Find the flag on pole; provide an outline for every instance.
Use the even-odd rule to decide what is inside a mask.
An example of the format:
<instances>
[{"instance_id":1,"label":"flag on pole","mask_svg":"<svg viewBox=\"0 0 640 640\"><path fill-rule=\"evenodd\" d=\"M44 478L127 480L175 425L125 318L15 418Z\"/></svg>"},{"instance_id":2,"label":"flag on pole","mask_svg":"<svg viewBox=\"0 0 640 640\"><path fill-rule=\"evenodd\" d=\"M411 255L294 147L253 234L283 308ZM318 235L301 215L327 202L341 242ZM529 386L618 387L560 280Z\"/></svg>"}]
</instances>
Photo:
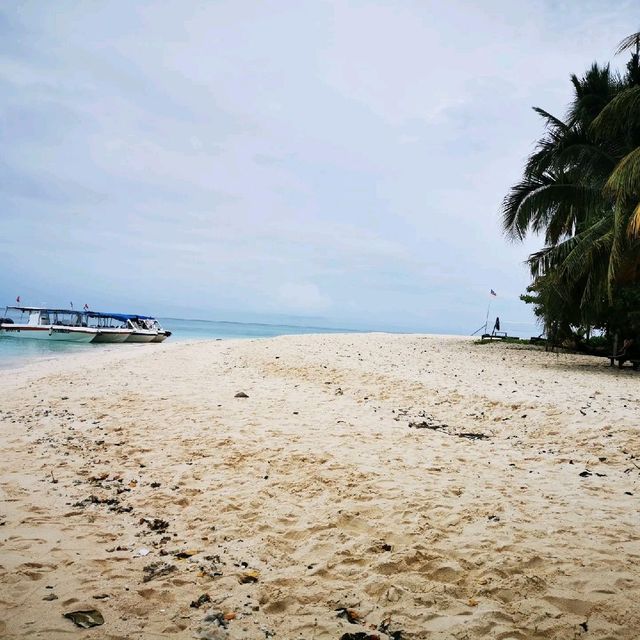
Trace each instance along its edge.
<instances>
[{"instance_id":1,"label":"flag on pole","mask_svg":"<svg viewBox=\"0 0 640 640\"><path fill-rule=\"evenodd\" d=\"M20 302L20 296L17 296L16 299L16 303L19 304Z\"/></svg>"},{"instance_id":2,"label":"flag on pole","mask_svg":"<svg viewBox=\"0 0 640 640\"><path fill-rule=\"evenodd\" d=\"M83 309L86 311L90 310L89 309L89 305L86 303L85 302Z\"/></svg>"},{"instance_id":3,"label":"flag on pole","mask_svg":"<svg viewBox=\"0 0 640 640\"><path fill-rule=\"evenodd\" d=\"M490 289L490 295L494 297L497 297L497 293L492 289Z\"/></svg>"},{"instance_id":4,"label":"flag on pole","mask_svg":"<svg viewBox=\"0 0 640 640\"><path fill-rule=\"evenodd\" d=\"M70 302L70 306L73 311L73 302Z\"/></svg>"}]
</instances>

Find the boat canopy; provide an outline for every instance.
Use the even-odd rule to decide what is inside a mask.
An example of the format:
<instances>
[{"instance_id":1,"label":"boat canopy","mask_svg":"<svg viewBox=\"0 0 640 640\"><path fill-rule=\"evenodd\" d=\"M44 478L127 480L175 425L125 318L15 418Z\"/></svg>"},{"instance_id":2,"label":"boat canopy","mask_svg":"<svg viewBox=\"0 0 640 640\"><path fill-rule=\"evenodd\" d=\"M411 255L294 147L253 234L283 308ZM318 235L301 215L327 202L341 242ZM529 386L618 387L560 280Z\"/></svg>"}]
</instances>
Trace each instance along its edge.
<instances>
[{"instance_id":1,"label":"boat canopy","mask_svg":"<svg viewBox=\"0 0 640 640\"><path fill-rule=\"evenodd\" d=\"M62 314L63 313L82 315L82 312L78 310L62 309L57 308L39 307L29 307L11 306L7 306L6 309L9 310L14 310L22 312L39 312L58 313Z\"/></svg>"},{"instance_id":2,"label":"boat canopy","mask_svg":"<svg viewBox=\"0 0 640 640\"><path fill-rule=\"evenodd\" d=\"M119 321L125 322L129 320L136 320L140 319L147 320L153 320L153 317L136 314L110 313L102 312L86 311L84 315L95 318L111 318L115 319Z\"/></svg>"}]
</instances>

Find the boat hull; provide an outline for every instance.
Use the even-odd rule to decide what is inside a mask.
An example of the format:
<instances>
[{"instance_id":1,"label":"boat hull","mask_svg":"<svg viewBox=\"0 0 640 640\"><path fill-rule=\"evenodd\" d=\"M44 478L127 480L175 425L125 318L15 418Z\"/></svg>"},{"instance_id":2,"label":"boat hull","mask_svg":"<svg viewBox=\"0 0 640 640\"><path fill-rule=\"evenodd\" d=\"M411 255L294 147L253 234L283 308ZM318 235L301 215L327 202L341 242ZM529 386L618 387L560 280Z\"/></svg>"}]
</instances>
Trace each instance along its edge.
<instances>
[{"instance_id":1,"label":"boat hull","mask_svg":"<svg viewBox=\"0 0 640 640\"><path fill-rule=\"evenodd\" d=\"M171 332L169 331L160 331L162 332L158 332L157 336L154 338L152 342L156 343L160 343L167 339L171 334Z\"/></svg>"},{"instance_id":2,"label":"boat hull","mask_svg":"<svg viewBox=\"0 0 640 640\"><path fill-rule=\"evenodd\" d=\"M93 341L97 335L97 331L91 331L86 329L57 326L47 326L7 325L5 324L0 327L0 336L25 339L30 339L62 341L81 343L88 343Z\"/></svg>"},{"instance_id":3,"label":"boat hull","mask_svg":"<svg viewBox=\"0 0 640 640\"><path fill-rule=\"evenodd\" d=\"M154 341L158 334L155 332L149 332L135 331L124 341L127 343L149 343Z\"/></svg>"},{"instance_id":4,"label":"boat hull","mask_svg":"<svg viewBox=\"0 0 640 640\"><path fill-rule=\"evenodd\" d=\"M122 343L126 341L130 337L132 332L123 330L119 331L107 331L99 329L97 335L93 341L95 343Z\"/></svg>"}]
</instances>

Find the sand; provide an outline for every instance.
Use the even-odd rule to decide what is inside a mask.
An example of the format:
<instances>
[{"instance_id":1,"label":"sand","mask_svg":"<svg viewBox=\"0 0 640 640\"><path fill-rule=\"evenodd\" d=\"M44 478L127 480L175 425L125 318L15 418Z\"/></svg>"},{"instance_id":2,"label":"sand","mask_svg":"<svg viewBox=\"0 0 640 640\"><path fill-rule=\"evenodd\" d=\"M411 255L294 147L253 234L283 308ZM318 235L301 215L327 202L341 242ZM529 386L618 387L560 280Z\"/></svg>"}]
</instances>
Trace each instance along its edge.
<instances>
[{"instance_id":1,"label":"sand","mask_svg":"<svg viewBox=\"0 0 640 640\"><path fill-rule=\"evenodd\" d=\"M327 639L376 637L400 639L551 638L636 639L640 633L640 440L639 373L609 368L607 360L551 353L499 344L480 346L461 338L369 334L298 336L262 340L126 346L33 364L3 375L0 384L0 440L2 451L0 526L0 636L4 638L132 638ZM61 614L80 609L99 609L105 624L84 631ZM171 571L149 580L149 565ZM191 607L205 594L211 601Z\"/></svg>"}]
</instances>

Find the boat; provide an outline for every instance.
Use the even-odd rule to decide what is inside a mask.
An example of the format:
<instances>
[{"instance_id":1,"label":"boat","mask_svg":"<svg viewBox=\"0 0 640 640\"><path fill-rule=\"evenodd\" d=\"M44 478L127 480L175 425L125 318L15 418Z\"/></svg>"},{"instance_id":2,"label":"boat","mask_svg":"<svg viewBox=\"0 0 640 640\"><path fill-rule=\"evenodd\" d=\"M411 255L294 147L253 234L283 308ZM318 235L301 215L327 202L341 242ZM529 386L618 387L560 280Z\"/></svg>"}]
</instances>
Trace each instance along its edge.
<instances>
[{"instance_id":1,"label":"boat","mask_svg":"<svg viewBox=\"0 0 640 640\"><path fill-rule=\"evenodd\" d=\"M98 329L87 326L82 313L78 311L37 307L30 307L8 306L5 310L5 317L0 318L0 336L7 337L39 339L85 343L93 342L98 334Z\"/></svg>"},{"instance_id":2,"label":"boat","mask_svg":"<svg viewBox=\"0 0 640 640\"><path fill-rule=\"evenodd\" d=\"M126 341L132 334L133 330L122 323L122 321L108 315L95 312L87 311L83 313L87 326L92 327L97 329L98 333L92 342L101 343L121 343Z\"/></svg>"},{"instance_id":3,"label":"boat","mask_svg":"<svg viewBox=\"0 0 640 640\"><path fill-rule=\"evenodd\" d=\"M148 328L154 329L158 332L156 336L152 342L157 343L161 343L166 339L171 336L172 332L164 329L160 324L158 320L154 318L146 318L145 321Z\"/></svg>"},{"instance_id":4,"label":"boat","mask_svg":"<svg viewBox=\"0 0 640 640\"><path fill-rule=\"evenodd\" d=\"M119 323L117 329L127 332L127 336L122 341L129 343L142 343L161 342L171 335L171 332L163 329L158 320L150 316L145 316L137 314L112 313L104 312L87 312L87 316L90 320L101 332L109 328L116 329L113 323ZM104 341L99 338L98 341Z\"/></svg>"},{"instance_id":5,"label":"boat","mask_svg":"<svg viewBox=\"0 0 640 640\"><path fill-rule=\"evenodd\" d=\"M138 331L143 333L152 332L154 335L150 342L157 343L162 342L171 335L171 331L165 330L156 318L148 316L141 316L139 315L131 322L138 327ZM134 337L131 341L137 341Z\"/></svg>"},{"instance_id":6,"label":"boat","mask_svg":"<svg viewBox=\"0 0 640 640\"><path fill-rule=\"evenodd\" d=\"M70 341L75 342L116 343L130 342L139 343L163 342L172 333L164 329L156 318L134 314L110 313L36 307L27 307L7 306L5 312L5 317L0 317L0 336Z\"/></svg>"}]
</instances>

